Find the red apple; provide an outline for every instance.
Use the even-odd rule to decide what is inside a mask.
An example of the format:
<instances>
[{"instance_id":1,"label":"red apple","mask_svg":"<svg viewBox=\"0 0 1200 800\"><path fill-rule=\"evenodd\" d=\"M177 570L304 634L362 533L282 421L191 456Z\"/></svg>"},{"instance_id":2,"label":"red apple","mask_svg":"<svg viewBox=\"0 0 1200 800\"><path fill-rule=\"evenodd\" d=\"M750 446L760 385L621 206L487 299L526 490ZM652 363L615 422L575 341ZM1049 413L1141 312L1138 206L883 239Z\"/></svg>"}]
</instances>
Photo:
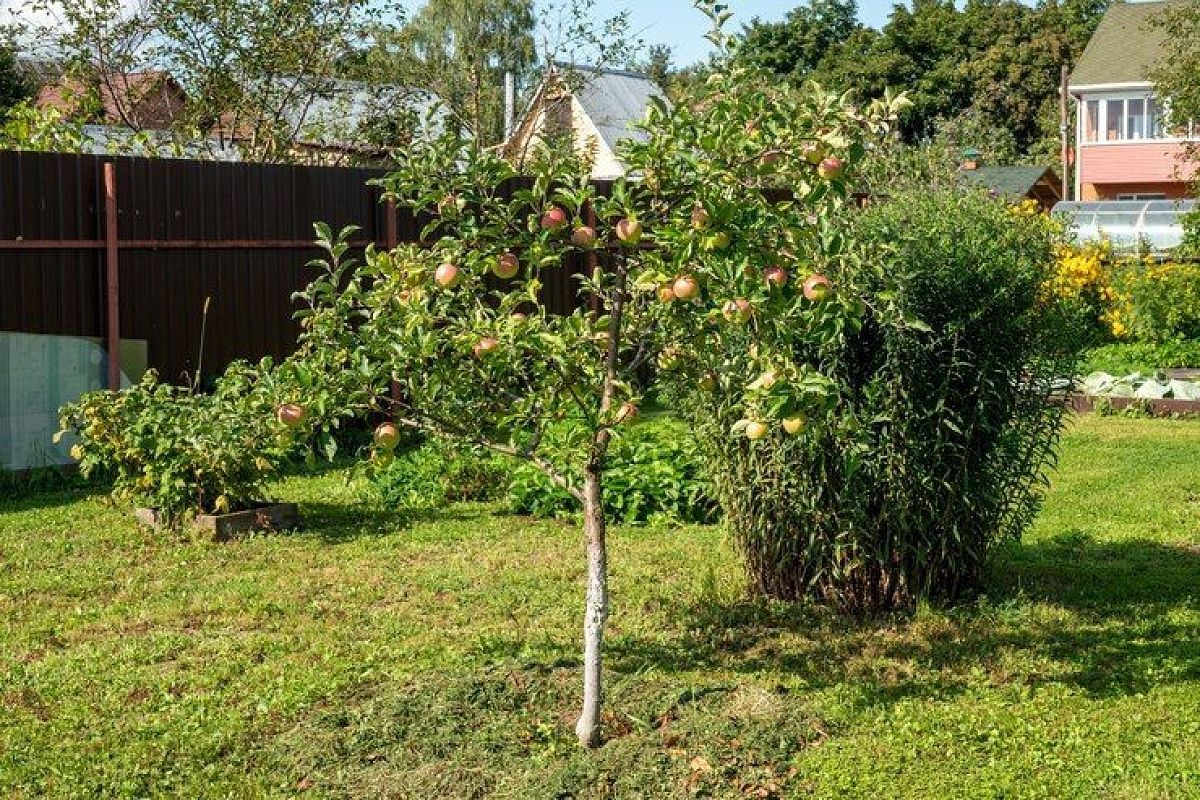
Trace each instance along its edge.
<instances>
[{"instance_id":1,"label":"red apple","mask_svg":"<svg viewBox=\"0 0 1200 800\"><path fill-rule=\"evenodd\" d=\"M820 274L812 274L804 281L803 288L803 293L806 298L813 301L820 301L825 299L832 291L832 283L824 276Z\"/></svg>"},{"instance_id":2,"label":"red apple","mask_svg":"<svg viewBox=\"0 0 1200 800\"><path fill-rule=\"evenodd\" d=\"M709 226L711 219L709 212L701 205L697 204L694 208L691 214L691 225L694 230L703 230Z\"/></svg>"},{"instance_id":3,"label":"red apple","mask_svg":"<svg viewBox=\"0 0 1200 800\"><path fill-rule=\"evenodd\" d=\"M817 171L820 177L827 180L831 180L839 178L843 173L844 166L842 160L835 156L827 156L819 163Z\"/></svg>"},{"instance_id":4,"label":"red apple","mask_svg":"<svg viewBox=\"0 0 1200 800\"><path fill-rule=\"evenodd\" d=\"M400 438L400 431L394 423L386 422L377 426L374 431L373 438L375 446L379 449L389 451L394 449L397 445Z\"/></svg>"},{"instance_id":5,"label":"red apple","mask_svg":"<svg viewBox=\"0 0 1200 800\"><path fill-rule=\"evenodd\" d=\"M639 243L643 233L643 229L641 223L635 218L629 216L618 221L615 228L617 238L624 244L629 246L633 246Z\"/></svg>"},{"instance_id":6,"label":"red apple","mask_svg":"<svg viewBox=\"0 0 1200 800\"><path fill-rule=\"evenodd\" d=\"M782 157L782 152L776 149L774 149L763 152L759 159L760 166L772 166L778 163Z\"/></svg>"},{"instance_id":7,"label":"red apple","mask_svg":"<svg viewBox=\"0 0 1200 800\"><path fill-rule=\"evenodd\" d=\"M764 278L767 283L775 287L782 287L787 283L788 275L784 269L778 266L770 266L764 272Z\"/></svg>"},{"instance_id":8,"label":"red apple","mask_svg":"<svg viewBox=\"0 0 1200 800\"><path fill-rule=\"evenodd\" d=\"M672 290L675 297L681 300L687 301L696 298L699 292L699 285L695 278L689 275L681 275L672 283Z\"/></svg>"},{"instance_id":9,"label":"red apple","mask_svg":"<svg viewBox=\"0 0 1200 800\"><path fill-rule=\"evenodd\" d=\"M493 266L493 273L498 277L502 279L511 279L518 273L520 266L520 262L517 255L510 251L502 254L497 260Z\"/></svg>"},{"instance_id":10,"label":"red apple","mask_svg":"<svg viewBox=\"0 0 1200 800\"><path fill-rule=\"evenodd\" d=\"M744 430L747 438L753 440L759 440L765 437L768 432L767 426L763 423L756 420L752 420L746 425Z\"/></svg>"},{"instance_id":11,"label":"red apple","mask_svg":"<svg viewBox=\"0 0 1200 800\"><path fill-rule=\"evenodd\" d=\"M593 227L585 225L581 225L573 230L571 237L572 244L580 248L589 249L595 246L597 239L597 234Z\"/></svg>"},{"instance_id":12,"label":"red apple","mask_svg":"<svg viewBox=\"0 0 1200 800\"><path fill-rule=\"evenodd\" d=\"M669 304L675 300L676 296L671 284L662 284L658 289L658 297L660 301L665 304Z\"/></svg>"},{"instance_id":13,"label":"red apple","mask_svg":"<svg viewBox=\"0 0 1200 800\"><path fill-rule=\"evenodd\" d=\"M737 298L737 299L726 301L722 308L722 313L726 320L732 322L743 323L747 322L751 318L753 309L752 305L746 298Z\"/></svg>"},{"instance_id":14,"label":"red apple","mask_svg":"<svg viewBox=\"0 0 1200 800\"><path fill-rule=\"evenodd\" d=\"M304 406L293 403L287 403L279 406L276 413L277 419L283 424L290 428L295 428L304 422L307 417L307 410Z\"/></svg>"},{"instance_id":15,"label":"red apple","mask_svg":"<svg viewBox=\"0 0 1200 800\"><path fill-rule=\"evenodd\" d=\"M499 343L494 337L486 336L478 340L473 349L474 355L479 358L482 358L490 355L497 351L499 347Z\"/></svg>"},{"instance_id":16,"label":"red apple","mask_svg":"<svg viewBox=\"0 0 1200 800\"><path fill-rule=\"evenodd\" d=\"M444 262L435 270L434 279L437 284L444 288L451 288L458 284L461 277L460 270L453 264L449 262Z\"/></svg>"},{"instance_id":17,"label":"red apple","mask_svg":"<svg viewBox=\"0 0 1200 800\"><path fill-rule=\"evenodd\" d=\"M564 210L556 206L546 211L541 218L541 227L546 230L556 232L562 229L567 223L567 216Z\"/></svg>"}]
</instances>

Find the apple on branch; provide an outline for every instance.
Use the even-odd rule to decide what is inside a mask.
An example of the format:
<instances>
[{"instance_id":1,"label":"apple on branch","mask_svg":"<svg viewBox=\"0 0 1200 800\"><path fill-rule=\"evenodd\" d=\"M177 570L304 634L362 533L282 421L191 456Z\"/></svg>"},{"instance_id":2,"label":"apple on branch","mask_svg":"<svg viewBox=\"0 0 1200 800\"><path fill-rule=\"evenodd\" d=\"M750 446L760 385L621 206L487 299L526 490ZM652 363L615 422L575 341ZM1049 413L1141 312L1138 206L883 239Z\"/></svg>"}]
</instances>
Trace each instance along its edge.
<instances>
[{"instance_id":1,"label":"apple on branch","mask_svg":"<svg viewBox=\"0 0 1200 800\"><path fill-rule=\"evenodd\" d=\"M828 297L832 290L832 284L829 279L823 275L818 273L809 276L804 282L802 291L805 298L812 301L821 301Z\"/></svg>"},{"instance_id":2,"label":"apple on branch","mask_svg":"<svg viewBox=\"0 0 1200 800\"><path fill-rule=\"evenodd\" d=\"M443 288L452 288L458 284L461 278L461 273L457 266L449 262L444 262L435 270L434 279L437 284Z\"/></svg>"},{"instance_id":3,"label":"apple on branch","mask_svg":"<svg viewBox=\"0 0 1200 800\"><path fill-rule=\"evenodd\" d=\"M384 422L376 427L373 434L373 440L376 447L385 451L389 451L394 450L398 443L400 438L400 434L399 430L395 424L388 422Z\"/></svg>"},{"instance_id":4,"label":"apple on branch","mask_svg":"<svg viewBox=\"0 0 1200 800\"><path fill-rule=\"evenodd\" d=\"M294 403L286 403L279 406L276 413L277 420L289 428L295 428L302 424L307 418L307 409L302 405Z\"/></svg>"},{"instance_id":5,"label":"apple on branch","mask_svg":"<svg viewBox=\"0 0 1200 800\"><path fill-rule=\"evenodd\" d=\"M498 277L502 279L510 279L514 277L519 270L520 264L519 257L514 253L509 251L502 254L493 265L493 273Z\"/></svg>"},{"instance_id":6,"label":"apple on branch","mask_svg":"<svg viewBox=\"0 0 1200 800\"><path fill-rule=\"evenodd\" d=\"M563 229L566 225L568 221L566 212L560 207L554 206L547 210L543 215L541 219L541 227L545 230L553 232L557 232Z\"/></svg>"},{"instance_id":7,"label":"apple on branch","mask_svg":"<svg viewBox=\"0 0 1200 800\"><path fill-rule=\"evenodd\" d=\"M681 275L675 279L671 287L675 297L681 300L687 301L695 299L699 293L699 285L695 278L689 275Z\"/></svg>"},{"instance_id":8,"label":"apple on branch","mask_svg":"<svg viewBox=\"0 0 1200 800\"><path fill-rule=\"evenodd\" d=\"M635 217L626 217L619 220L615 227L616 236L621 243L627 246L636 246L640 241L643 234L643 229L641 224Z\"/></svg>"}]
</instances>

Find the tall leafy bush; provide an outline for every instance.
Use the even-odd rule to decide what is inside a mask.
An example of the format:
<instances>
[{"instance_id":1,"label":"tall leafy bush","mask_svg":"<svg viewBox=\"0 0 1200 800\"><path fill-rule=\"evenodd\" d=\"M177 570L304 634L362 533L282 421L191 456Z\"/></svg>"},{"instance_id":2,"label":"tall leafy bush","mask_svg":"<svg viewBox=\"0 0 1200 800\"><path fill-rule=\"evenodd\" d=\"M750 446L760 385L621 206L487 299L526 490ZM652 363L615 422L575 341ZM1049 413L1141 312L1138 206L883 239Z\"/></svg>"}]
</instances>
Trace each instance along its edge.
<instances>
[{"instance_id":1,"label":"tall leafy bush","mask_svg":"<svg viewBox=\"0 0 1200 800\"><path fill-rule=\"evenodd\" d=\"M873 255L840 276L857 287L865 310L862 325L848 328L824 351L796 352L835 377L839 391L832 414L810 422L798 437L776 430L764 444L729 434L737 419L708 413L711 404L687 383L678 385L702 438L731 533L745 555L753 586L763 594L790 600L812 595L855 614L911 605L920 598L949 601L976 586L988 553L999 540L1019 536L1036 511L1046 468L1051 464L1064 411L1050 396L1053 377L1069 371L1077 340L1058 303L1043 290L1054 266L1055 230L1042 218L1018 215L986 197L950 191L899 197L866 211L854 226L862 241L875 244ZM735 354L712 353L714 363Z\"/></svg>"}]
</instances>

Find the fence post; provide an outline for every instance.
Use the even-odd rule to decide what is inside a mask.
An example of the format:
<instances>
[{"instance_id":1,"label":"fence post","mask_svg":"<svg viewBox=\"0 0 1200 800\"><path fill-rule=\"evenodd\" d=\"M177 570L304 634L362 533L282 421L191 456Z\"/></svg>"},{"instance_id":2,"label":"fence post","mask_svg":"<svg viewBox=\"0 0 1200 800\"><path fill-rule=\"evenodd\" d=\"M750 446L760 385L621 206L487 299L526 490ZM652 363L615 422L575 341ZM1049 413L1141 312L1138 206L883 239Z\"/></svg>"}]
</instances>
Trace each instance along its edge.
<instances>
[{"instance_id":1,"label":"fence post","mask_svg":"<svg viewBox=\"0 0 1200 800\"><path fill-rule=\"evenodd\" d=\"M115 166L113 162L104 162L103 167L105 226L105 277L106 299L106 347L108 358L108 370L107 374L108 388L115 391L120 389L120 324L119 317L120 307L119 296L118 227Z\"/></svg>"},{"instance_id":2,"label":"fence post","mask_svg":"<svg viewBox=\"0 0 1200 800\"><path fill-rule=\"evenodd\" d=\"M386 201L385 222L385 243L386 247L389 251L395 248L398 243L397 222L397 210L395 202L392 198Z\"/></svg>"}]
</instances>

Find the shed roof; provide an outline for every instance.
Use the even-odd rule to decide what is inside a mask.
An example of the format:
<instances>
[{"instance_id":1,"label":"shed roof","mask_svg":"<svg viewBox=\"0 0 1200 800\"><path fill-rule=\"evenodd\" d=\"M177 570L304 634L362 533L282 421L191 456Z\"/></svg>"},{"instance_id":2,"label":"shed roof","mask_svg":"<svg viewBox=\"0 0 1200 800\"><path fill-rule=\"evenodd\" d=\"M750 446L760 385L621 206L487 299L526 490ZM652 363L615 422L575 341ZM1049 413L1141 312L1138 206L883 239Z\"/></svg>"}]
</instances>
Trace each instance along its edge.
<instances>
[{"instance_id":1,"label":"shed roof","mask_svg":"<svg viewBox=\"0 0 1200 800\"><path fill-rule=\"evenodd\" d=\"M963 170L959 173L965 180L979 186L993 190L999 195L1007 197L1027 197L1041 179L1049 173L1051 185L1057 180L1052 171L1046 166L997 166L982 166L973 170Z\"/></svg>"},{"instance_id":2,"label":"shed roof","mask_svg":"<svg viewBox=\"0 0 1200 800\"><path fill-rule=\"evenodd\" d=\"M1151 74L1158 65L1166 32L1151 23L1154 16L1167 8L1180 6L1189 0L1156 0L1148 2L1118 2L1109 7L1075 66L1070 78L1070 87L1128 83L1149 83Z\"/></svg>"}]
</instances>

